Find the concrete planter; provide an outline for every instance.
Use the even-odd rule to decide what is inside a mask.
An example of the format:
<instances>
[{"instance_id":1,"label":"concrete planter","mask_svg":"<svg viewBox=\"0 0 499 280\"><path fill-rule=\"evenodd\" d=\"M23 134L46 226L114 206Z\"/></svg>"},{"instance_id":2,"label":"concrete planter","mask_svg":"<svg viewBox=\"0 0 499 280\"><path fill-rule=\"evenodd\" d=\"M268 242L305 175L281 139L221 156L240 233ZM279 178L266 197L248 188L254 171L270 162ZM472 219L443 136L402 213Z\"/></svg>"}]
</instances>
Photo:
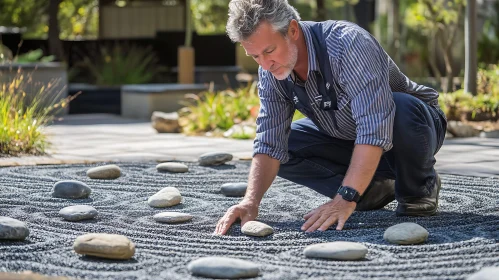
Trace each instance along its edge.
<instances>
[{"instance_id":1,"label":"concrete planter","mask_svg":"<svg viewBox=\"0 0 499 280\"><path fill-rule=\"evenodd\" d=\"M100 113L114 114L118 115L121 114L121 86L100 86L89 84L81 84L77 83L75 84L69 84L69 95L72 96L80 92L81 92L75 99L70 102L69 109L69 114L77 114Z\"/></svg>"},{"instance_id":2,"label":"concrete planter","mask_svg":"<svg viewBox=\"0 0 499 280\"><path fill-rule=\"evenodd\" d=\"M39 93L42 87L51 88L47 92L43 94L42 105L45 106L49 106L60 101L68 96L67 81L67 68L64 63L54 62L46 62L44 63L16 64L16 63L0 65L0 82L3 84L14 80L19 75L23 75L27 86L25 89L28 99L32 98ZM67 105L65 108L58 112L57 116L65 115L69 112ZM28 77L30 77L30 81L27 81Z\"/></svg>"}]
</instances>

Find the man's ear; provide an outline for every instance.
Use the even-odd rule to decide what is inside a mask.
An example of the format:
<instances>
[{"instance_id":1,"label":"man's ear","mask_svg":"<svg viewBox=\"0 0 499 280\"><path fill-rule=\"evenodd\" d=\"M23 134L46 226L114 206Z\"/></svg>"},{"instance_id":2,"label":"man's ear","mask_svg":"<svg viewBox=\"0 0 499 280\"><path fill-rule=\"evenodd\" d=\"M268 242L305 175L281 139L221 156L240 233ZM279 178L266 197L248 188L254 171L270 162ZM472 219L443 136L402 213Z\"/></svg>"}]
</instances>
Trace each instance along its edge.
<instances>
[{"instance_id":1,"label":"man's ear","mask_svg":"<svg viewBox=\"0 0 499 280\"><path fill-rule=\"evenodd\" d=\"M292 19L289 25L288 30L288 37L294 40L297 40L299 35L299 26L298 22L294 19Z\"/></svg>"}]
</instances>

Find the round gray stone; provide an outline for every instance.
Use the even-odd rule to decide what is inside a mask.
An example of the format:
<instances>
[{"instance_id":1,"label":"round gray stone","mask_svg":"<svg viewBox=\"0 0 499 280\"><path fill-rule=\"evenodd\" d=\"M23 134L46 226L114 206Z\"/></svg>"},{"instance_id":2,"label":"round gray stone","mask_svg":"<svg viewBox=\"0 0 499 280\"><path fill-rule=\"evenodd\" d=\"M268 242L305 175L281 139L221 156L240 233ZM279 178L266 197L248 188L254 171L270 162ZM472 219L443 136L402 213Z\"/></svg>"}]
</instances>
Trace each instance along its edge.
<instances>
[{"instance_id":1,"label":"round gray stone","mask_svg":"<svg viewBox=\"0 0 499 280\"><path fill-rule=\"evenodd\" d=\"M8 217L0 216L0 240L24 240L29 234L29 230L24 222Z\"/></svg>"},{"instance_id":2,"label":"round gray stone","mask_svg":"<svg viewBox=\"0 0 499 280\"><path fill-rule=\"evenodd\" d=\"M160 207L158 208L174 206L180 203L182 199L182 197L178 189L174 187L166 187L161 190L152 196L148 199L148 204L153 207Z\"/></svg>"},{"instance_id":3,"label":"round gray stone","mask_svg":"<svg viewBox=\"0 0 499 280\"><path fill-rule=\"evenodd\" d=\"M188 172L188 166L187 166L184 164L173 162L164 162L166 163L161 163L156 166L156 169L160 172L168 172L181 173Z\"/></svg>"},{"instance_id":4,"label":"round gray stone","mask_svg":"<svg viewBox=\"0 0 499 280\"><path fill-rule=\"evenodd\" d=\"M244 234L252 236L263 237L269 235L273 233L273 228L270 226L261 222L257 221L250 221L243 224L245 225L241 227L241 232Z\"/></svg>"},{"instance_id":5,"label":"round gray stone","mask_svg":"<svg viewBox=\"0 0 499 280\"><path fill-rule=\"evenodd\" d=\"M86 205L77 205L73 206L69 206L64 208L59 211L59 213L65 220L72 221L78 221L90 219L95 218L98 214L97 210L94 207Z\"/></svg>"},{"instance_id":6,"label":"round gray stone","mask_svg":"<svg viewBox=\"0 0 499 280\"><path fill-rule=\"evenodd\" d=\"M322 258L338 260L357 260L361 259L365 257L368 251L367 247L360 243L341 241L333 242L324 243L309 245L304 249L304 253L306 257L315 258Z\"/></svg>"},{"instance_id":7,"label":"round gray stone","mask_svg":"<svg viewBox=\"0 0 499 280\"><path fill-rule=\"evenodd\" d=\"M115 179L121 176L121 170L117 165L111 164L113 165L106 165L92 168L87 171L87 176L92 179Z\"/></svg>"},{"instance_id":8,"label":"round gray stone","mask_svg":"<svg viewBox=\"0 0 499 280\"><path fill-rule=\"evenodd\" d=\"M247 187L247 183L243 182L239 182L235 183L229 183L223 184L221 187L221 191L223 195L230 197L242 197L245 195Z\"/></svg>"},{"instance_id":9,"label":"round gray stone","mask_svg":"<svg viewBox=\"0 0 499 280\"><path fill-rule=\"evenodd\" d=\"M87 198L91 193L91 188L84 183L79 181L71 180L64 181L60 181L54 184L52 191L52 197L65 198L76 199Z\"/></svg>"},{"instance_id":10,"label":"round gray stone","mask_svg":"<svg viewBox=\"0 0 499 280\"><path fill-rule=\"evenodd\" d=\"M224 152L211 152L203 154L199 158L199 165L204 166L221 165L227 162L232 160L233 158L232 154Z\"/></svg>"},{"instance_id":11,"label":"round gray stone","mask_svg":"<svg viewBox=\"0 0 499 280\"><path fill-rule=\"evenodd\" d=\"M477 272L469 276L466 280L495 280L499 278L499 267L487 267L483 268Z\"/></svg>"},{"instance_id":12,"label":"round gray stone","mask_svg":"<svg viewBox=\"0 0 499 280\"><path fill-rule=\"evenodd\" d=\"M421 226L415 223L406 222L389 227L385 232L383 237L386 241L394 244L407 245L414 244L418 244L422 243L426 241L429 235L427 230Z\"/></svg>"},{"instance_id":13,"label":"round gray stone","mask_svg":"<svg viewBox=\"0 0 499 280\"><path fill-rule=\"evenodd\" d=\"M154 220L158 222L165 223L176 223L185 222L190 220L194 217L191 215L186 213L176 212L160 212L162 213L155 214L153 217Z\"/></svg>"},{"instance_id":14,"label":"round gray stone","mask_svg":"<svg viewBox=\"0 0 499 280\"><path fill-rule=\"evenodd\" d=\"M258 277L259 272L259 268L257 264L249 261L225 257L204 257L193 261L188 264L188 270L194 275L212 278L222 278L229 279Z\"/></svg>"}]
</instances>

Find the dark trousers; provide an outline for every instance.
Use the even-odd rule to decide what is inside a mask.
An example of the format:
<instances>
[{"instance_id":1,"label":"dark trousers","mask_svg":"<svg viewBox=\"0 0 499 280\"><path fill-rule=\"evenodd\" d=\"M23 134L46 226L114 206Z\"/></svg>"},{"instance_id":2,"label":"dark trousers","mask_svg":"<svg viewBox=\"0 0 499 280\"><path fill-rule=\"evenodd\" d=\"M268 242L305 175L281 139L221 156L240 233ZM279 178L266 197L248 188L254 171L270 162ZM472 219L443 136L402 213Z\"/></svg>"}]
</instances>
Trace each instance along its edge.
<instances>
[{"instance_id":1,"label":"dark trousers","mask_svg":"<svg viewBox=\"0 0 499 280\"><path fill-rule=\"evenodd\" d=\"M436 175L434 167L435 157L443 142L446 130L446 120L444 114L437 105L429 105L411 95L403 93L393 93L396 110L393 131L393 148L383 154L373 179L395 179L395 192L396 199L428 196L435 185ZM352 156L355 141L350 141L334 138L320 131L309 118L305 118L292 123L288 146L290 159L286 164L281 164L278 176L310 188L322 194L332 198L336 193L344 178Z\"/></svg>"}]
</instances>

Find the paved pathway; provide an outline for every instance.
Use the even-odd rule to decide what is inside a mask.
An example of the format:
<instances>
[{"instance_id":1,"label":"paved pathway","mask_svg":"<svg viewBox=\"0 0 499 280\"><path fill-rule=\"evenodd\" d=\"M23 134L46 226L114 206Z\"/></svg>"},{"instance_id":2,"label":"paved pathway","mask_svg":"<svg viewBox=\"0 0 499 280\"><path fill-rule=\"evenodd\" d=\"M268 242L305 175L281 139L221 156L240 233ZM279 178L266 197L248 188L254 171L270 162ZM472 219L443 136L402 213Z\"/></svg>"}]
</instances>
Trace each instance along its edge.
<instances>
[{"instance_id":1,"label":"paved pathway","mask_svg":"<svg viewBox=\"0 0 499 280\"><path fill-rule=\"evenodd\" d=\"M112 161L164 161L171 160L194 161L203 153L215 150L222 150L233 153L237 159L251 159L252 140L240 140L204 137L188 137L181 134L158 134L151 126L149 122L126 119L114 115L92 114L90 115L71 115L54 125L48 127L47 131L53 144L49 151L50 156L42 157L0 158L0 166L44 164L77 163ZM441 173L489 177L494 176L499 177L499 139L472 138L447 139L437 157L437 169Z\"/></svg>"}]
</instances>

